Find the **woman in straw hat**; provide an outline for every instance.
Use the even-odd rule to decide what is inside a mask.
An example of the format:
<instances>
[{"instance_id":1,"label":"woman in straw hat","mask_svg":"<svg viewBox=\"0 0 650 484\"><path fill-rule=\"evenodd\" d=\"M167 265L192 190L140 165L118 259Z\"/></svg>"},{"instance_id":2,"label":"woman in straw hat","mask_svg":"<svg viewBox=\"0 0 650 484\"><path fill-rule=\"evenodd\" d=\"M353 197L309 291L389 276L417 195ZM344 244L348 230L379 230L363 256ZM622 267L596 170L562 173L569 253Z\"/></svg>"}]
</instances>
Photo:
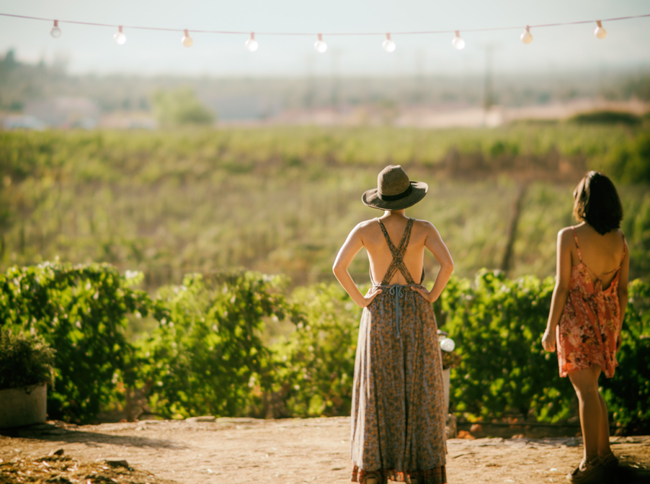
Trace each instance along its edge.
<instances>
[{"instance_id":1,"label":"woman in straw hat","mask_svg":"<svg viewBox=\"0 0 650 484\"><path fill-rule=\"evenodd\" d=\"M446 484L445 459L445 413L441 358L432 303L440 296L453 270L452 258L436 229L431 223L406 217L405 209L420 201L427 194L427 183L411 181L401 166L388 166L378 175L378 187L365 192L362 197L364 205L385 211L382 217L360 223L352 230L337 256L333 269L336 277L353 300L364 309L360 324L353 389L351 451L353 464L352 481L371 484L383 484L389 480L427 484ZM370 263L370 275L373 285L365 296L358 290L347 269L361 247L367 250ZM423 258L426 247L442 266L430 292L421 285L424 278ZM416 283L412 274L419 276Z\"/></svg>"}]
</instances>

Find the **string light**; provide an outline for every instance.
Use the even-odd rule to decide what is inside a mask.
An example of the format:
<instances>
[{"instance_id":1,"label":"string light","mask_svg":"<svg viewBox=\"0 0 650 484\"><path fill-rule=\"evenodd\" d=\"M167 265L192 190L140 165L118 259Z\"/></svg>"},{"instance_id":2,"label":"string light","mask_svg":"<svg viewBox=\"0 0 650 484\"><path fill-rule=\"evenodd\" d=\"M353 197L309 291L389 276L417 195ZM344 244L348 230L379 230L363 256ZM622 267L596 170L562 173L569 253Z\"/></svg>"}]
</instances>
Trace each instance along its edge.
<instances>
[{"instance_id":1,"label":"string light","mask_svg":"<svg viewBox=\"0 0 650 484\"><path fill-rule=\"evenodd\" d=\"M586 24L596 22L597 26L594 33L597 38L603 39L607 36L607 32L602 25L602 21L606 22L645 18L650 17L650 13L646 14L609 18L602 20L586 20L567 22L560 22L527 26L525 31L521 36L523 42L528 43L533 40L529 28L540 28ZM429 35L455 32L455 37L452 41L453 46L460 51L465 47L465 41L461 38L458 30L432 30L430 31L408 31L398 32L399 35ZM128 29L155 31L178 32L183 31L185 34L182 40L183 46L190 47L193 43L187 29L141 26L127 26ZM61 36L62 32L58 25L58 20L49 18L4 13L0 12L0 16L5 17L54 22L54 26L49 33L56 39ZM354 36L387 35L384 44L391 45L390 34L386 34L374 32L339 32L337 33L327 33L327 35ZM69 20L63 22L79 25L102 27L121 27L114 24ZM227 35L243 35L249 32L217 30L194 30L194 32ZM312 33L300 32L263 32L264 35L287 36L312 36ZM484 28L468 29L473 32L498 31L519 29L519 27L490 27ZM327 44L322 40L323 34L319 32L318 39L314 45L318 52L326 52ZM115 34L116 42L119 35Z\"/></svg>"},{"instance_id":2,"label":"string light","mask_svg":"<svg viewBox=\"0 0 650 484\"><path fill-rule=\"evenodd\" d=\"M54 38L58 38L62 35L62 31L61 30L58 26L58 20L54 20L54 25L50 32L51 36Z\"/></svg>"},{"instance_id":3,"label":"string light","mask_svg":"<svg viewBox=\"0 0 650 484\"><path fill-rule=\"evenodd\" d=\"M440 343L440 348L444 351L448 352L452 352L455 348L455 343L452 339L448 338L444 338Z\"/></svg>"},{"instance_id":4,"label":"string light","mask_svg":"<svg viewBox=\"0 0 650 484\"><path fill-rule=\"evenodd\" d=\"M396 50L396 46L395 42L391 39L391 35L392 34L388 33L386 35L386 39L384 40L382 44L382 48L388 53L392 53Z\"/></svg>"},{"instance_id":5,"label":"string light","mask_svg":"<svg viewBox=\"0 0 650 484\"><path fill-rule=\"evenodd\" d=\"M319 33L317 36L317 40L314 44L314 47L317 52L322 53L326 52L327 50L327 45L323 40L323 35Z\"/></svg>"},{"instance_id":6,"label":"string light","mask_svg":"<svg viewBox=\"0 0 650 484\"><path fill-rule=\"evenodd\" d=\"M123 28L124 27L120 26L118 28L118 32L115 33L113 37L115 41L118 45L124 45L126 41L126 36L123 32Z\"/></svg>"},{"instance_id":7,"label":"string light","mask_svg":"<svg viewBox=\"0 0 650 484\"><path fill-rule=\"evenodd\" d=\"M521 39L524 44L529 44L533 41L533 37L531 33L530 32L530 27L528 26L527 25L525 30L521 35Z\"/></svg>"},{"instance_id":8,"label":"string light","mask_svg":"<svg viewBox=\"0 0 650 484\"><path fill-rule=\"evenodd\" d=\"M245 46L250 52L254 52L258 50L259 45L257 41L255 39L255 34L251 31L249 39L245 42Z\"/></svg>"},{"instance_id":9,"label":"string light","mask_svg":"<svg viewBox=\"0 0 650 484\"><path fill-rule=\"evenodd\" d=\"M183 46L187 47L188 48L192 46L193 44L193 39L191 38L187 29L184 30L184 35L181 41Z\"/></svg>"},{"instance_id":10,"label":"string light","mask_svg":"<svg viewBox=\"0 0 650 484\"><path fill-rule=\"evenodd\" d=\"M452 45L458 50L463 50L465 47L465 41L461 38L458 30L456 30L454 39L452 41Z\"/></svg>"}]
</instances>

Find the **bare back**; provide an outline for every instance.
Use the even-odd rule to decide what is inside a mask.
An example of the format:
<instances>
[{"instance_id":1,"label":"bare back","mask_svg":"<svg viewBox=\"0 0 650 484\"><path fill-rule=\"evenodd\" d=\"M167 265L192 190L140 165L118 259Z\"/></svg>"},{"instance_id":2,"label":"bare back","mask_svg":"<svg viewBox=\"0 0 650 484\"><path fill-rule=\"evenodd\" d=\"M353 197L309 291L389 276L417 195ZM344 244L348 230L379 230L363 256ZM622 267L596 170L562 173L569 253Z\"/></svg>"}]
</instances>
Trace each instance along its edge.
<instances>
[{"instance_id":1,"label":"bare back","mask_svg":"<svg viewBox=\"0 0 650 484\"><path fill-rule=\"evenodd\" d=\"M386 211L383 217L361 222L351 231L338 253L333 266L333 272L345 290L359 306L365 308L382 291L381 286L395 284L408 285L428 301L433 302L439 297L453 271L453 260L447 248L436 229L430 222L407 218L403 210ZM371 278L374 286L368 295L362 295L348 272L349 265L362 248L366 248L369 257ZM421 285L423 274L424 248L429 250L441 266L436 277L433 288L429 291ZM410 232L404 233L410 223Z\"/></svg>"},{"instance_id":2,"label":"bare back","mask_svg":"<svg viewBox=\"0 0 650 484\"><path fill-rule=\"evenodd\" d=\"M377 284L381 282L393 261L393 254L387 242L378 219L374 219L363 223L360 233L363 244L368 253L370 264L370 272L373 283ZM414 220L403 258L404 265L416 284L422 283L424 259L424 250L426 246L427 236L433 226L429 222ZM381 220L391 241L395 248L399 247L408 224L408 217L382 217ZM397 269L387 284L406 284L410 283L401 272Z\"/></svg>"},{"instance_id":3,"label":"bare back","mask_svg":"<svg viewBox=\"0 0 650 484\"><path fill-rule=\"evenodd\" d=\"M621 268L621 262L626 251L624 238L621 230L614 230L602 235L586 223L582 223L574 228L579 244L582 260L579 259L578 248L574 245L571 249L571 265L574 266L581 264L585 265L591 275L599 279L602 283L603 288L608 288L617 273L617 269Z\"/></svg>"}]
</instances>

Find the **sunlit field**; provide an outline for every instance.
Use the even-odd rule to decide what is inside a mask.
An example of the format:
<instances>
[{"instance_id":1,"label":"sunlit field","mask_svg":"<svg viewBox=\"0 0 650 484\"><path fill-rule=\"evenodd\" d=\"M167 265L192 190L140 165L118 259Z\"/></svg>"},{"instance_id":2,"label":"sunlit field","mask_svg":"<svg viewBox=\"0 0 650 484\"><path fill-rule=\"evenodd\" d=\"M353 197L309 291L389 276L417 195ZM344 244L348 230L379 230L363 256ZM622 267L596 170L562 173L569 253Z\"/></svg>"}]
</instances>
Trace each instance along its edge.
<instances>
[{"instance_id":1,"label":"sunlit field","mask_svg":"<svg viewBox=\"0 0 650 484\"><path fill-rule=\"evenodd\" d=\"M57 258L67 262L110 262L122 270L142 270L148 289L179 282L186 273L242 268L290 276L293 285L333 280L330 269L337 250L352 227L358 222L381 214L361 204L361 192L376 185L376 173L388 163L403 165L412 179L427 181L430 194L408 214L433 221L455 258L457 275L470 276L479 268L508 269L509 276L553 274L556 232L571 223L572 189L587 168L603 169L617 179L626 212L624 227L632 253L632 277L645 277L650 266L650 195L643 180L634 164L648 142L644 127L561 125L517 125L496 129L461 129L434 131L387 128L272 128L161 132L5 132L0 135L1 204L0 261L3 268ZM359 256L351 269L359 282L367 282L367 261ZM514 238L511 262L504 267L504 253L509 237ZM427 276L435 274L434 259L426 260ZM520 213L512 210L517 197L522 196ZM513 217L517 218L516 231L509 233Z\"/></svg>"}]
</instances>

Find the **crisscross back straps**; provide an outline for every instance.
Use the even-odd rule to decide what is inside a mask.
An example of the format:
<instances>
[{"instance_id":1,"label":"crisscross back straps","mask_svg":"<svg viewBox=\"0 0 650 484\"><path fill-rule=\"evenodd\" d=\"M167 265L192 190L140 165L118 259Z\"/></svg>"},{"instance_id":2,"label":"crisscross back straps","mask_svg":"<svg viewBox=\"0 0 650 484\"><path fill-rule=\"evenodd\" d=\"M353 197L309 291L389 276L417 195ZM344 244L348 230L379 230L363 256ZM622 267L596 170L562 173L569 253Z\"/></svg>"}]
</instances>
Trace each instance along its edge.
<instances>
[{"instance_id":1,"label":"crisscross back straps","mask_svg":"<svg viewBox=\"0 0 650 484\"><path fill-rule=\"evenodd\" d=\"M582 258L580 249L577 236L575 232L575 230L573 226L570 228L572 228L575 244L576 244L577 252L580 262L582 262Z\"/></svg>"},{"instance_id":2,"label":"crisscross back straps","mask_svg":"<svg viewBox=\"0 0 650 484\"><path fill-rule=\"evenodd\" d=\"M379 223L392 255L393 259L381 283L383 285L388 285L394 274L399 270L406 280L408 284L415 284L403 260L404 255L409 242L412 226L415 219L409 218L402 239L398 248L396 248L392 242L384 225L380 219L377 219Z\"/></svg>"}]
</instances>

